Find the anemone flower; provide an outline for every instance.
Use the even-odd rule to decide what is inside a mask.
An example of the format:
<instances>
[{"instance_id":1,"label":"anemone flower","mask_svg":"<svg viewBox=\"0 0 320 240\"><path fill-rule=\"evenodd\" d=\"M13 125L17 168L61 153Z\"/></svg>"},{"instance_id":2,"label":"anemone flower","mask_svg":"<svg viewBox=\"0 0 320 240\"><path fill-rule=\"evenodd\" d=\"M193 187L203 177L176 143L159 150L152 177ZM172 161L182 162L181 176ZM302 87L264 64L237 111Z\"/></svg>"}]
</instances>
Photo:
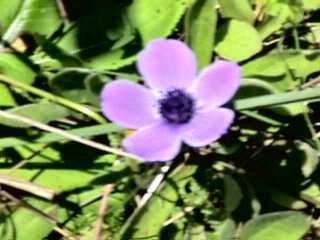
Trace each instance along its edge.
<instances>
[{"instance_id":1,"label":"anemone flower","mask_svg":"<svg viewBox=\"0 0 320 240\"><path fill-rule=\"evenodd\" d=\"M146 86L140 85L128 80L116 80L106 84L101 93L101 99L102 111L107 118L125 128L137 130L123 140L123 145L126 150L141 157L146 161L170 161L177 156L183 143L193 147L199 147L207 145L218 139L225 134L232 123L235 115L232 110L221 106L228 102L239 88L241 75L239 65L230 61L218 60L204 68L197 76L197 64L195 55L189 47L181 41L170 39L157 39L149 42L144 50L138 53L137 66Z\"/></svg>"}]
</instances>

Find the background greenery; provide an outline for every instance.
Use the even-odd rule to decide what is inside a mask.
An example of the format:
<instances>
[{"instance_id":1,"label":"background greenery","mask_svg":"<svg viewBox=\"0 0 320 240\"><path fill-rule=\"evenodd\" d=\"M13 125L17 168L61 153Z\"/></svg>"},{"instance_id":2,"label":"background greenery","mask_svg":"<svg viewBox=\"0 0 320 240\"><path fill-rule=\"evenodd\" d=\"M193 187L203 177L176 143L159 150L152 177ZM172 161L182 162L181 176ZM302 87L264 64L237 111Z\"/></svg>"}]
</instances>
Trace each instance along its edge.
<instances>
[{"instance_id":1,"label":"background greenery","mask_svg":"<svg viewBox=\"0 0 320 240\"><path fill-rule=\"evenodd\" d=\"M320 87L320 0L89 0L66 1L58 0L0 0L0 108L0 239L7 240L101 239L232 240L309 240L320 239L320 202L319 173L320 136L319 111ZM141 80L134 65L137 54L150 39L168 37L186 41L196 53L200 70L217 57L237 61L242 65L242 86L231 106L237 110L237 118L230 132L218 142L201 149L185 148L172 164L144 164L119 149L121 140L128 132L108 122L100 115L99 92L105 83L119 77L135 81ZM145 193L155 178L164 178L150 199Z\"/></svg>"}]
</instances>

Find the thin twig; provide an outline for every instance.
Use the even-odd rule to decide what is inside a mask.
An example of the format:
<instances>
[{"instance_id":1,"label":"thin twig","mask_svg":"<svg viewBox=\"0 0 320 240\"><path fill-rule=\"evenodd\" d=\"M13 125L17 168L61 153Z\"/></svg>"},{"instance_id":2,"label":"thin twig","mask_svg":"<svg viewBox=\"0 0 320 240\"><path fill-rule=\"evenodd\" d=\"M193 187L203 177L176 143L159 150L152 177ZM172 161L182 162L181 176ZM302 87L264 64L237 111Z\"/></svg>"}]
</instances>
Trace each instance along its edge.
<instances>
[{"instance_id":1,"label":"thin twig","mask_svg":"<svg viewBox=\"0 0 320 240\"><path fill-rule=\"evenodd\" d=\"M148 201L151 197L154 192L156 191L162 182L166 173L168 172L170 168L170 164L166 165L163 165L165 166L161 167L160 173L155 176L153 180L150 184L146 192L143 196L139 203L139 208L143 207Z\"/></svg>"},{"instance_id":2,"label":"thin twig","mask_svg":"<svg viewBox=\"0 0 320 240\"><path fill-rule=\"evenodd\" d=\"M57 5L61 16L65 25L66 26L70 25L70 21L68 17L68 14L64 5L62 1L63 0L57 0Z\"/></svg>"},{"instance_id":3,"label":"thin twig","mask_svg":"<svg viewBox=\"0 0 320 240\"><path fill-rule=\"evenodd\" d=\"M98 217L96 222L95 231L95 240L101 240L101 235L102 231L103 221L105 215L107 211L108 205L108 199L113 189L113 184L107 184L104 189L103 194L103 195L98 213Z\"/></svg>"},{"instance_id":4,"label":"thin twig","mask_svg":"<svg viewBox=\"0 0 320 240\"><path fill-rule=\"evenodd\" d=\"M25 191L37 196L40 197L44 198L48 200L52 200L57 193L52 189L50 188L43 187L37 184L26 181L16 177L5 174L0 174L0 184L6 185L11 187Z\"/></svg>"},{"instance_id":5,"label":"thin twig","mask_svg":"<svg viewBox=\"0 0 320 240\"><path fill-rule=\"evenodd\" d=\"M320 76L319 76L315 78L314 78L307 82L302 85L301 88L304 89L311 87L315 87L313 86L320 84Z\"/></svg>"},{"instance_id":6,"label":"thin twig","mask_svg":"<svg viewBox=\"0 0 320 240\"><path fill-rule=\"evenodd\" d=\"M0 110L0 116L13 120L18 121L37 128L42 130L60 135L69 140L71 140L96 149L117 155L131 158L132 159L139 160L143 160L142 159L135 155L126 152L119 149L112 148L103 144L95 142L67 132L61 129L47 125L29 118L19 115L16 114L11 112Z\"/></svg>"},{"instance_id":7,"label":"thin twig","mask_svg":"<svg viewBox=\"0 0 320 240\"><path fill-rule=\"evenodd\" d=\"M174 216L163 223L163 227L165 227L171 224L176 222L176 221L180 219L186 215L186 213L193 211L195 207L189 206L182 209L184 210L180 212L175 215Z\"/></svg>"}]
</instances>

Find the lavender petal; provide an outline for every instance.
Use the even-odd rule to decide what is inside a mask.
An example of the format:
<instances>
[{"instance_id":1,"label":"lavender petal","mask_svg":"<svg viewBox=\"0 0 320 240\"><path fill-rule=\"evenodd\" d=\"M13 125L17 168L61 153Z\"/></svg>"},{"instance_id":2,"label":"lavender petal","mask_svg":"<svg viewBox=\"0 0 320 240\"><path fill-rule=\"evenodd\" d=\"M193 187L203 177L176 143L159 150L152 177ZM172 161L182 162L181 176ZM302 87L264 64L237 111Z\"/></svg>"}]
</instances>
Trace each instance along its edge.
<instances>
[{"instance_id":1,"label":"lavender petal","mask_svg":"<svg viewBox=\"0 0 320 240\"><path fill-rule=\"evenodd\" d=\"M158 122L147 127L141 129L136 132L132 135L123 140L123 145L126 150L141 157L142 158L147 161L169 161L175 158L179 152L181 144L181 139L178 133L178 129L173 128L164 122Z\"/></svg>"},{"instance_id":2,"label":"lavender petal","mask_svg":"<svg viewBox=\"0 0 320 240\"><path fill-rule=\"evenodd\" d=\"M117 80L110 83L106 84L102 91L101 96L101 100L102 112L107 118L123 127L136 129L147 125L153 122L156 118L155 109L154 105L156 100L151 91L144 87L140 85L134 83L127 80Z\"/></svg>"},{"instance_id":3,"label":"lavender petal","mask_svg":"<svg viewBox=\"0 0 320 240\"><path fill-rule=\"evenodd\" d=\"M215 107L220 106L224 104L230 100L238 89L240 85L241 76L240 67L239 65L233 62L228 61L218 60L204 69L200 75L195 85L195 93L199 100L203 102L205 106L210 107Z\"/></svg>"},{"instance_id":4,"label":"lavender petal","mask_svg":"<svg viewBox=\"0 0 320 240\"><path fill-rule=\"evenodd\" d=\"M137 66L147 85L158 90L166 90L176 88L185 88L189 87L196 76L196 57L190 48L182 42L175 40L157 39L149 42L147 46L138 56Z\"/></svg>"},{"instance_id":5,"label":"lavender petal","mask_svg":"<svg viewBox=\"0 0 320 240\"><path fill-rule=\"evenodd\" d=\"M207 145L214 141L218 139L224 134L225 134L233 121L234 117L234 113L232 110L224 108L219 108L205 112L200 112L193 118L191 122L184 127L182 131L182 137L184 142L190 146L199 147Z\"/></svg>"}]
</instances>

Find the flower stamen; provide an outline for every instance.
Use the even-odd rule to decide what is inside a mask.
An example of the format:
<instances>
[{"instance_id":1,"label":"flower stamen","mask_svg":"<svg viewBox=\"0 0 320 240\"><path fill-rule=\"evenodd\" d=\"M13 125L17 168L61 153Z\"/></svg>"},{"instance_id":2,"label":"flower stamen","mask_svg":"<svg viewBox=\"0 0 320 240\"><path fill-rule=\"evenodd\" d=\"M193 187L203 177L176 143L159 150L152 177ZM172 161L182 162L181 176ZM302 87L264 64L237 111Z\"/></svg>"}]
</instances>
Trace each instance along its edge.
<instances>
[{"instance_id":1,"label":"flower stamen","mask_svg":"<svg viewBox=\"0 0 320 240\"><path fill-rule=\"evenodd\" d=\"M166 93L164 98L163 98L159 101L160 105L160 107L159 111L163 118L169 122L169 123L173 123L180 124L187 123L192 119L194 111L194 100L191 95L180 89L173 89L175 90L171 90Z\"/></svg>"}]
</instances>

